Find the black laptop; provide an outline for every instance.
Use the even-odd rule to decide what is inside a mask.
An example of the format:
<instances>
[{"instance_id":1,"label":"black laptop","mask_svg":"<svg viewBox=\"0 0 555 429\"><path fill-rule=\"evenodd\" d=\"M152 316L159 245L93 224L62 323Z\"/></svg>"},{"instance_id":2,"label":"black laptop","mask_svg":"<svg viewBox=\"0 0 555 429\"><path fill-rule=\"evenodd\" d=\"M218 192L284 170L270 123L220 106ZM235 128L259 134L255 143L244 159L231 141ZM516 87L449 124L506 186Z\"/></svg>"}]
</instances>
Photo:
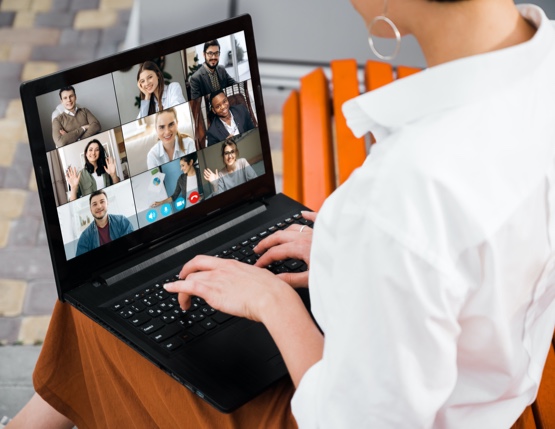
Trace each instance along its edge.
<instances>
[{"instance_id":1,"label":"black laptop","mask_svg":"<svg viewBox=\"0 0 555 429\"><path fill-rule=\"evenodd\" d=\"M244 15L21 84L21 94L34 166L59 297L94 320L217 409L228 413L245 403L288 373L278 349L263 325L216 311L200 298L194 298L191 309L182 312L174 295L167 293L161 285L174 279L184 263L200 253L254 264L258 256L252 250L259 240L294 223L305 222L299 214L306 207L276 192L251 17ZM195 80L205 67L214 89L220 85L219 108ZM285 260L267 267L275 273L307 270L303 261ZM217 112L226 110L226 103L235 120L225 126ZM208 48L209 66L205 65L205 42L217 39L218 43ZM227 173L226 162L236 163L234 172ZM230 137L217 141L223 129Z\"/></svg>"}]
</instances>

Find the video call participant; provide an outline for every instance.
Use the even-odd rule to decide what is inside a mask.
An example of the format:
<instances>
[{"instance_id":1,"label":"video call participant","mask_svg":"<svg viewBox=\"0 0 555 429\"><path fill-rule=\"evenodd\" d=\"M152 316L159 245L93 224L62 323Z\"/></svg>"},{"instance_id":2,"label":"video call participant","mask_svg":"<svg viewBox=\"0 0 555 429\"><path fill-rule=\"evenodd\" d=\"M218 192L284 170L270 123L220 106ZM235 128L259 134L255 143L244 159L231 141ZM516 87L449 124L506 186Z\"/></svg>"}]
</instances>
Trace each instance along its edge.
<instances>
[{"instance_id":1,"label":"video call participant","mask_svg":"<svg viewBox=\"0 0 555 429\"><path fill-rule=\"evenodd\" d=\"M215 144L224 140L230 136L234 136L252 129L255 127L248 110L244 105L240 104L230 106L226 94L221 90L211 93L210 100L211 111L216 115L207 131L208 146Z\"/></svg>"},{"instance_id":2,"label":"video call participant","mask_svg":"<svg viewBox=\"0 0 555 429\"><path fill-rule=\"evenodd\" d=\"M220 51L220 46L218 40L212 40L205 43L203 51L205 61L202 66L190 77L191 93L191 98L194 99L234 84L237 82L228 74L223 65L219 65Z\"/></svg>"},{"instance_id":3,"label":"video call participant","mask_svg":"<svg viewBox=\"0 0 555 429\"><path fill-rule=\"evenodd\" d=\"M140 110L137 119L153 114L166 108L172 107L186 102L179 82L171 82L168 86L164 82L164 77L162 72L158 66L153 61L146 61L140 65L137 75L137 85L140 91Z\"/></svg>"},{"instance_id":4,"label":"video call participant","mask_svg":"<svg viewBox=\"0 0 555 429\"><path fill-rule=\"evenodd\" d=\"M94 220L83 232L79 239L77 247L76 256L80 255L119 238L134 231L133 227L129 220L123 215L112 214L108 214L108 199L107 195L103 190L99 190L92 193L90 197L90 210Z\"/></svg>"},{"instance_id":5,"label":"video call participant","mask_svg":"<svg viewBox=\"0 0 555 429\"><path fill-rule=\"evenodd\" d=\"M239 151L233 138L231 137L222 143L221 149L224 166L218 173L217 169L213 173L208 167L204 171L204 178L211 183L214 194L223 192L257 177L256 173L245 158L239 158Z\"/></svg>"},{"instance_id":6,"label":"video call participant","mask_svg":"<svg viewBox=\"0 0 555 429\"><path fill-rule=\"evenodd\" d=\"M196 164L197 160L197 153L195 152L180 158L180 166L182 173L178 178L174 192L171 196L163 200L154 202L151 206L153 208L157 207L161 205L175 201L180 195L186 202L186 207L189 207L197 203L203 199L203 192L201 184L200 170Z\"/></svg>"},{"instance_id":7,"label":"video call participant","mask_svg":"<svg viewBox=\"0 0 555 429\"><path fill-rule=\"evenodd\" d=\"M52 136L57 148L97 134L101 128L99 121L87 108L77 106L75 89L71 86L63 87L59 92L60 99L65 111L61 113L52 121Z\"/></svg>"},{"instance_id":8,"label":"video call participant","mask_svg":"<svg viewBox=\"0 0 555 429\"><path fill-rule=\"evenodd\" d=\"M170 108L156 114L155 121L156 132L158 136L159 140L150 150L147 155L147 168L151 169L196 151L196 147L192 138L185 134L179 133L178 126L177 114L174 108Z\"/></svg>"},{"instance_id":9,"label":"video call participant","mask_svg":"<svg viewBox=\"0 0 555 429\"><path fill-rule=\"evenodd\" d=\"M80 197L91 193L119 182L120 180L116 172L115 158L107 156L103 146L97 139L93 139L87 145L84 152L85 162L85 168L78 172L76 167L69 167L66 173L66 179L70 187L70 196L69 200L73 201Z\"/></svg>"}]
</instances>

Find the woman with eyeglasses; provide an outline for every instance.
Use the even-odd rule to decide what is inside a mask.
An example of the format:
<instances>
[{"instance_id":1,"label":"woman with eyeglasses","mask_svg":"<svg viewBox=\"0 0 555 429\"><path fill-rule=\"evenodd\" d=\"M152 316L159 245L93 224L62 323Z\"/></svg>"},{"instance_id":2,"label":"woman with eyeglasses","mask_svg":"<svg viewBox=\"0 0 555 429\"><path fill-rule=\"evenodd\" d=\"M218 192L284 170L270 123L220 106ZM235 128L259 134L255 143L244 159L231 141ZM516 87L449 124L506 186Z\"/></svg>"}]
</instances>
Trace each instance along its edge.
<instances>
[{"instance_id":1,"label":"woman with eyeglasses","mask_svg":"<svg viewBox=\"0 0 555 429\"><path fill-rule=\"evenodd\" d=\"M179 82L172 82L167 85L164 82L164 77L162 72L158 66L153 61L146 61L140 65L137 75L137 85L140 91L140 110L137 119L150 115L163 110L186 102Z\"/></svg>"},{"instance_id":2,"label":"woman with eyeglasses","mask_svg":"<svg viewBox=\"0 0 555 429\"><path fill-rule=\"evenodd\" d=\"M349 100L342 109L355 136L372 132L376 140L367 159L324 203L312 229L295 225L264 238L253 250L261 256L254 266L233 260L200 255L185 264L177 281L164 286L168 292L178 293L181 308L189 308L191 295L200 297L217 310L263 323L275 341L288 368L292 383L285 379L227 417L213 410L177 383L157 385L159 407L140 404L150 398L131 396L112 402L101 400L105 390L91 388L79 403L72 397L88 387L88 377L66 372L67 368L97 368L89 374L97 375L107 368L119 375L127 368L105 351L88 355L103 343L80 329L85 317L58 303L52 322L58 327L68 318L61 342L59 330L45 340L34 383L49 403L36 399L35 411L41 405L68 427L68 421L50 406L83 423L82 410L91 418L86 427L121 427L120 410L127 409L126 427L160 426L169 409L173 426L203 428L422 428L510 428L536 396L555 324L555 28L540 7L514 4L513 0L351 0L369 28L372 50L374 36L393 37L401 44L401 35L412 34L420 44L429 69ZM263 267L288 257L305 260L310 272L275 275ZM119 382L109 379L110 388L129 389L143 378L149 364L145 362ZM313 319L292 287L309 287ZM34 413L24 413L38 423L47 412ZM390 53L375 51L383 58L393 58ZM174 402L166 398L179 391ZM58 367L66 371L56 377Z\"/></svg>"},{"instance_id":3,"label":"woman with eyeglasses","mask_svg":"<svg viewBox=\"0 0 555 429\"><path fill-rule=\"evenodd\" d=\"M205 179L210 182L213 189L213 194L217 194L239 185L257 177L256 173L245 158L239 158L239 150L235 141L231 136L222 143L221 150L224 166L219 172L216 168L214 172L206 167L203 174Z\"/></svg>"}]
</instances>

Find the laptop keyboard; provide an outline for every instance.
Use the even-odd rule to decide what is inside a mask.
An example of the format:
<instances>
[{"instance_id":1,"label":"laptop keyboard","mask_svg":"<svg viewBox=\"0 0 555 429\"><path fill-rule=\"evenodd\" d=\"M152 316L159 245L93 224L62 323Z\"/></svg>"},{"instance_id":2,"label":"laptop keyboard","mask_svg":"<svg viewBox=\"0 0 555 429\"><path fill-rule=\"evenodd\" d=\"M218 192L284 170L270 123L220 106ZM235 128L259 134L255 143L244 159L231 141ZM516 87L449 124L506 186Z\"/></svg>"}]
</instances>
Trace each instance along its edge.
<instances>
[{"instance_id":1,"label":"laptop keyboard","mask_svg":"<svg viewBox=\"0 0 555 429\"><path fill-rule=\"evenodd\" d=\"M220 328L235 318L231 315L215 310L201 298L193 296L191 306L188 310L182 310L179 305L176 294L171 294L163 288L163 284L177 280L180 266L174 274L130 295L111 306L111 309L165 350L174 351L184 344ZM255 234L211 255L222 258L233 259L253 265L260 256L254 253L253 249L259 241L279 230L284 229L294 223L312 226L312 222L305 219L298 213ZM306 271L307 267L304 262L294 259L288 259L270 264L266 268L276 274L287 272L299 272Z\"/></svg>"}]
</instances>

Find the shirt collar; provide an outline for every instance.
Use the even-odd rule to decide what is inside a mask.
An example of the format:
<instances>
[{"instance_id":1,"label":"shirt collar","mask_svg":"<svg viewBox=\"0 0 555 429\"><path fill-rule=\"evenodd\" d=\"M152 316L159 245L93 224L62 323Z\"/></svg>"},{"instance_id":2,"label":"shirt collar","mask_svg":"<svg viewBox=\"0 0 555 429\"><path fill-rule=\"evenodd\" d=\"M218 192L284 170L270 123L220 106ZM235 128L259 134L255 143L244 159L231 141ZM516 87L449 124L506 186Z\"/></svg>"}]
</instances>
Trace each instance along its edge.
<instances>
[{"instance_id":1,"label":"shirt collar","mask_svg":"<svg viewBox=\"0 0 555 429\"><path fill-rule=\"evenodd\" d=\"M158 158L162 158L167 155L166 154L166 153L163 146L163 142L159 139L160 144L158 148ZM177 136L176 135L174 142L174 146L173 159L175 159L176 155L180 150Z\"/></svg>"},{"instance_id":2,"label":"shirt collar","mask_svg":"<svg viewBox=\"0 0 555 429\"><path fill-rule=\"evenodd\" d=\"M216 69L212 69L205 64L207 63L203 63L203 67L204 66L206 71L211 74L212 74L216 73Z\"/></svg>"},{"instance_id":3,"label":"shirt collar","mask_svg":"<svg viewBox=\"0 0 555 429\"><path fill-rule=\"evenodd\" d=\"M79 110L79 106L77 105L76 104L75 111L76 112L72 112L67 109L64 108L64 112L69 115L71 116L75 116L78 110Z\"/></svg>"},{"instance_id":4,"label":"shirt collar","mask_svg":"<svg viewBox=\"0 0 555 429\"><path fill-rule=\"evenodd\" d=\"M460 59L429 68L357 97L344 103L343 112L352 131L358 137L371 131L378 141L404 125L437 112L442 112L489 96L504 89L530 74L537 68L551 50L555 49L555 31L542 9L533 5L518 5L520 13L538 28L535 35L527 42L501 50Z\"/></svg>"}]
</instances>

